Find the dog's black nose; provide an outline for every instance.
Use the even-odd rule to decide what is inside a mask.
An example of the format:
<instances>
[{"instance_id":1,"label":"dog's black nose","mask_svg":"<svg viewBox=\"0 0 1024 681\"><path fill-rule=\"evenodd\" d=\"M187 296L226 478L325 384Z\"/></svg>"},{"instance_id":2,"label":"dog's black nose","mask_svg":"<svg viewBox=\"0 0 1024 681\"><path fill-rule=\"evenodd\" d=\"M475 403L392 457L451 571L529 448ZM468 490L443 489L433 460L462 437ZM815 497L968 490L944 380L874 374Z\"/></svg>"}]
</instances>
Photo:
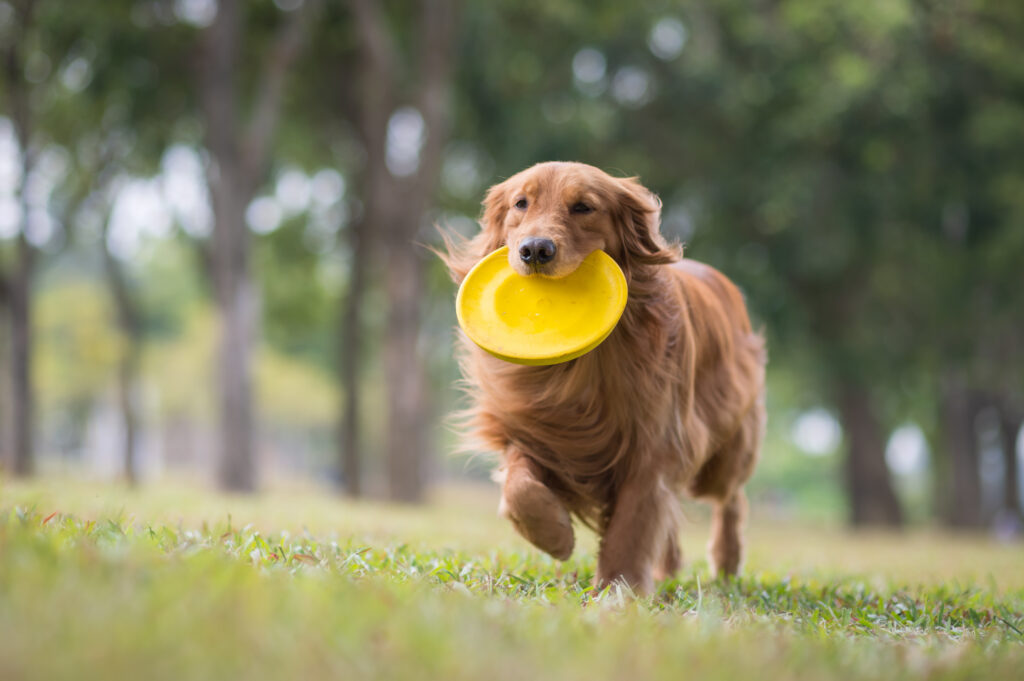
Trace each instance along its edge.
<instances>
[{"instance_id":1,"label":"dog's black nose","mask_svg":"<svg viewBox=\"0 0 1024 681\"><path fill-rule=\"evenodd\" d=\"M556 251L556 247L553 241L549 239L543 238L530 237L521 242L519 253L523 262L531 264L544 264L549 262L554 258Z\"/></svg>"}]
</instances>

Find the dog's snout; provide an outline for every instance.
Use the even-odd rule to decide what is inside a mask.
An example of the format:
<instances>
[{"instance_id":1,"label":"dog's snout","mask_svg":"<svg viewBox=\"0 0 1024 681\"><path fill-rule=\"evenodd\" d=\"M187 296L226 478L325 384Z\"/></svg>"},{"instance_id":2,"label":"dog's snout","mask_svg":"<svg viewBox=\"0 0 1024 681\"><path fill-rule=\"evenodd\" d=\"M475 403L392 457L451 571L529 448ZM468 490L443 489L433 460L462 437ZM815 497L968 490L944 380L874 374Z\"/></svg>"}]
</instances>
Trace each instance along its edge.
<instances>
[{"instance_id":1,"label":"dog's snout","mask_svg":"<svg viewBox=\"0 0 1024 681\"><path fill-rule=\"evenodd\" d=\"M544 264L550 262L554 257L557 249L555 244L552 240L544 238L531 237L522 241L519 248L519 255L523 262L530 264Z\"/></svg>"}]
</instances>

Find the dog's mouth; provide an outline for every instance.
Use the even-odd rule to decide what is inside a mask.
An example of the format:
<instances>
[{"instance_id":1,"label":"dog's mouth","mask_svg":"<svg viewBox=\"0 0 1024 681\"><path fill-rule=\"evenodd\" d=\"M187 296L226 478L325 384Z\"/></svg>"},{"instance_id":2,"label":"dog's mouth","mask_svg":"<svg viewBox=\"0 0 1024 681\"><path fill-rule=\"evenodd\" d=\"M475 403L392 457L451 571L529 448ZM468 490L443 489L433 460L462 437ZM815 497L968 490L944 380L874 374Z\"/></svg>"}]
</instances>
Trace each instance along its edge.
<instances>
[{"instance_id":1,"label":"dog's mouth","mask_svg":"<svg viewBox=\"0 0 1024 681\"><path fill-rule=\"evenodd\" d=\"M565 277L575 272L580 263L574 265L563 261L554 261L542 264L536 263L524 263L510 258L510 265L514 271L523 276L537 276L549 278L558 279Z\"/></svg>"}]
</instances>

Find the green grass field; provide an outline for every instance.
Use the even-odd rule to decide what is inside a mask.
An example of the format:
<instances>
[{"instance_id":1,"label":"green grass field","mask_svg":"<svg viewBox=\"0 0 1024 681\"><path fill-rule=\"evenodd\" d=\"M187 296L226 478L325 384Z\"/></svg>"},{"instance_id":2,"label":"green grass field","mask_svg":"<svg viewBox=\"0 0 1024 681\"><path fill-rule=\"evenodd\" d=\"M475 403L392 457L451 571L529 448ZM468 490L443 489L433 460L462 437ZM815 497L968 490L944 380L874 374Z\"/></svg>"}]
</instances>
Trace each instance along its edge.
<instances>
[{"instance_id":1,"label":"green grass field","mask_svg":"<svg viewBox=\"0 0 1024 681\"><path fill-rule=\"evenodd\" d=\"M755 520L749 530L750 550L744 578L726 584L710 582L703 554L705 520L694 510L684 540L688 567L651 599L636 600L615 589L597 593L590 586L594 565L593 537L584 537L573 560L561 565L526 546L494 514L497 493L490 489L449 489L426 509L345 503L311 490L279 491L252 498L228 497L169 485L139 490L66 481L0 482L0 679L323 679L770 679L987 679L1024 677L1024 544L1000 545L986 538L915 532L896 536Z\"/></svg>"}]
</instances>

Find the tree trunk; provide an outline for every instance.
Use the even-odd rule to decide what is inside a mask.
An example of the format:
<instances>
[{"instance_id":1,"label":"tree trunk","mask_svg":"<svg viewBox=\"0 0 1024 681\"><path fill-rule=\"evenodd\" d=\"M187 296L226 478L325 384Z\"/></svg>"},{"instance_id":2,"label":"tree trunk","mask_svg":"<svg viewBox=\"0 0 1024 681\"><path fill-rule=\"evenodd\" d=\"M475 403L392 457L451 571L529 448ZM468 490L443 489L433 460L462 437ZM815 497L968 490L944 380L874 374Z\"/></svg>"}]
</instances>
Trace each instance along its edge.
<instances>
[{"instance_id":1,"label":"tree trunk","mask_svg":"<svg viewBox=\"0 0 1024 681\"><path fill-rule=\"evenodd\" d=\"M339 336L341 340L339 360L339 376L344 400L339 433L339 468L342 487L348 496L356 498L362 495L361 407L360 370L362 363L363 330L362 325L362 305L366 287L367 266L373 255L370 245L370 236L366 218L362 217L350 226L349 251L351 256L348 288Z\"/></svg>"},{"instance_id":2,"label":"tree trunk","mask_svg":"<svg viewBox=\"0 0 1024 681\"><path fill-rule=\"evenodd\" d=\"M873 408L869 391L862 385L849 381L841 385L838 398L840 418L847 444L845 467L845 484L850 506L850 523L855 526L900 526L903 520L901 507L892 485L885 459L885 441L884 434Z\"/></svg>"},{"instance_id":3,"label":"tree trunk","mask_svg":"<svg viewBox=\"0 0 1024 681\"><path fill-rule=\"evenodd\" d=\"M218 483L223 490L245 492L252 491L257 487L252 437L251 358L253 338L255 334L256 298L249 270L249 237L244 218L245 194L237 190L227 190L222 185L233 185L233 172L222 170L221 188L215 201L214 267L220 323L219 376L221 419L220 443L221 449L218 472Z\"/></svg>"},{"instance_id":4,"label":"tree trunk","mask_svg":"<svg viewBox=\"0 0 1024 681\"><path fill-rule=\"evenodd\" d=\"M339 336L339 376L344 403L339 424L338 453L339 471L346 494L357 497L362 491L361 411L362 395L359 377L363 346L362 307L370 264L378 255L377 245L385 245L387 231L392 223L396 186L385 165L387 121L394 106L396 71L399 55L381 13L381 6L371 0L349 0L358 27L360 51L356 97L351 100L353 105L347 115L352 119L367 155L360 183L363 213L351 226L348 244L351 265L348 288Z\"/></svg>"},{"instance_id":5,"label":"tree trunk","mask_svg":"<svg viewBox=\"0 0 1024 681\"><path fill-rule=\"evenodd\" d=\"M217 481L220 489L245 492L255 489L255 474L252 454L250 372L252 285L249 279L248 244L249 237L244 218L245 209L252 192L243 171L242 146L238 130L237 66L241 47L242 7L239 0L222 0L218 5L216 17L204 34L200 80L206 141L213 161L207 173L214 219L211 249L208 257L220 324L217 355L220 416L220 450L217 459Z\"/></svg>"},{"instance_id":6,"label":"tree trunk","mask_svg":"<svg viewBox=\"0 0 1024 681\"><path fill-rule=\"evenodd\" d=\"M384 357L389 399L388 406L387 460L390 498L398 501L414 503L421 502L424 498L426 479L427 439L425 435L425 406L426 391L424 370L417 346L420 324L421 282L421 264L411 244L393 244L388 253L386 283L389 305Z\"/></svg>"},{"instance_id":7,"label":"tree trunk","mask_svg":"<svg viewBox=\"0 0 1024 681\"><path fill-rule=\"evenodd\" d=\"M946 524L960 528L976 528L983 524L981 501L981 483L979 469L977 439L974 427L974 420L977 410L964 378L959 375L947 375L941 389L940 417L943 454L946 458L946 480L942 488L942 497L947 500L943 514Z\"/></svg>"},{"instance_id":8,"label":"tree trunk","mask_svg":"<svg viewBox=\"0 0 1024 681\"><path fill-rule=\"evenodd\" d=\"M1022 501L1020 497L1020 468L1017 450L1017 440L1021 425L1021 419L1019 414L1015 412L1004 402L1000 407L1000 428L1001 442L1004 459L1004 508L1019 519L1022 515Z\"/></svg>"},{"instance_id":9,"label":"tree trunk","mask_svg":"<svg viewBox=\"0 0 1024 681\"><path fill-rule=\"evenodd\" d=\"M421 3L419 56L420 86L417 97L426 135L421 152L418 172L409 179L408 200L400 204L400 211L391 225L400 231L390 242L388 277L389 318L386 354L389 391L389 429L388 458L391 477L390 491L393 499L409 502L418 502L424 499L431 457L431 442L426 428L430 405L426 372L421 355L417 346L421 322L420 308L423 285L421 250L416 240L436 190L441 170L443 149L448 136L450 87L452 77L454 32L456 21L456 8L453 0L425 0Z\"/></svg>"},{"instance_id":10,"label":"tree trunk","mask_svg":"<svg viewBox=\"0 0 1024 681\"><path fill-rule=\"evenodd\" d=\"M13 269L9 290L10 296L9 301L11 328L10 341L12 441L12 474L19 477L32 476L35 467L33 441L34 409L34 397L32 387L31 292L33 255L22 231L18 241L19 258Z\"/></svg>"},{"instance_id":11,"label":"tree trunk","mask_svg":"<svg viewBox=\"0 0 1024 681\"><path fill-rule=\"evenodd\" d=\"M133 298L121 264L109 249L107 240L109 225L108 221L104 226L102 237L102 254L107 281L115 307L122 344L118 369L118 400L122 423L122 476L128 484L134 486L138 480L136 459L138 421L138 370L141 352L141 320L137 305Z\"/></svg>"},{"instance_id":12,"label":"tree trunk","mask_svg":"<svg viewBox=\"0 0 1024 681\"><path fill-rule=\"evenodd\" d=\"M453 3L447 0L422 0L416 35L420 41L413 68L418 89L413 97L424 124L425 137L416 172L408 177L393 177L386 165L386 124L402 94L397 69L401 54L377 3L366 0L352 0L352 7L360 32L364 64L359 125L368 153L365 189L366 218L369 228L384 236L383 249L386 253L385 286L389 305L383 350L388 400L386 452L390 498L405 502L419 502L424 498L429 447L426 435L427 386L424 368L417 347L420 325L422 270L416 238L437 184L448 123L448 99L452 61L452 36L455 14Z\"/></svg>"},{"instance_id":13,"label":"tree trunk","mask_svg":"<svg viewBox=\"0 0 1024 681\"><path fill-rule=\"evenodd\" d=\"M219 375L221 418L221 448L217 475L220 488L233 491L253 491L256 485L251 387L251 361L257 324L257 297L250 271L250 235L245 222L245 210L267 173L271 143L277 127L288 69L307 43L308 27L321 4L320 0L307 0L282 23L263 64L247 125L242 124L239 113L238 73L243 27L243 4L240 0L218 0L216 18L204 33L199 76L206 142L214 162L208 173L214 216L213 244L208 258L220 316Z\"/></svg>"},{"instance_id":14,"label":"tree trunk","mask_svg":"<svg viewBox=\"0 0 1024 681\"><path fill-rule=\"evenodd\" d=\"M9 289L6 281L0 278L0 472L9 472L13 470L13 459L12 416L10 406L12 393L11 382L10 340Z\"/></svg>"},{"instance_id":15,"label":"tree trunk","mask_svg":"<svg viewBox=\"0 0 1024 681\"><path fill-rule=\"evenodd\" d=\"M29 203L25 188L33 168L31 87L24 77L23 41L16 40L4 50L4 70L7 102L20 156L21 174L18 192L21 215L16 245L16 260L6 278L10 323L11 437L12 453L11 472L16 476L30 476L34 471L34 399L32 381L31 292L36 252L27 239ZM18 3L14 9L18 33L25 35L34 26L36 3Z\"/></svg>"},{"instance_id":16,"label":"tree trunk","mask_svg":"<svg viewBox=\"0 0 1024 681\"><path fill-rule=\"evenodd\" d=\"M122 475L126 483L134 487L138 481L138 475L136 458L137 442L137 381L139 357L138 339L125 337L123 341L122 355L119 361L118 376L119 405L121 413L123 429L122 450Z\"/></svg>"}]
</instances>

